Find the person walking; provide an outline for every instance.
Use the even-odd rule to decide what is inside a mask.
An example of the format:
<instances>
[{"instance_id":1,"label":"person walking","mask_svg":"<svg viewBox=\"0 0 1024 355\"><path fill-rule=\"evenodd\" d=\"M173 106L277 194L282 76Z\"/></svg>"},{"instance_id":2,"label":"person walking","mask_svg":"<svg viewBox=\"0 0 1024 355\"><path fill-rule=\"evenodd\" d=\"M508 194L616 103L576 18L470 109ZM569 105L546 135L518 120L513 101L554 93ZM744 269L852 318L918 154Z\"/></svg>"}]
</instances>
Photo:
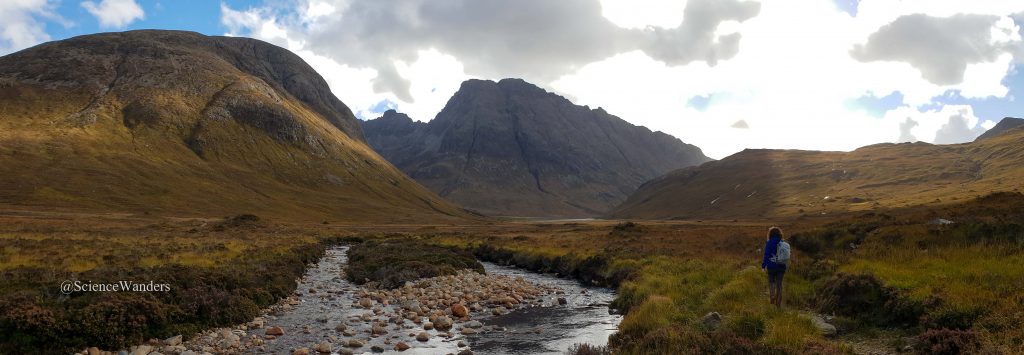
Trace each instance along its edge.
<instances>
[{"instance_id":1,"label":"person walking","mask_svg":"<svg viewBox=\"0 0 1024 355\"><path fill-rule=\"evenodd\" d=\"M779 308L782 308L782 294L783 278L790 260L790 247L788 243L782 239L783 235L781 228L772 226L768 230L767 237L762 264L762 270L766 271L768 279L770 303Z\"/></svg>"}]
</instances>

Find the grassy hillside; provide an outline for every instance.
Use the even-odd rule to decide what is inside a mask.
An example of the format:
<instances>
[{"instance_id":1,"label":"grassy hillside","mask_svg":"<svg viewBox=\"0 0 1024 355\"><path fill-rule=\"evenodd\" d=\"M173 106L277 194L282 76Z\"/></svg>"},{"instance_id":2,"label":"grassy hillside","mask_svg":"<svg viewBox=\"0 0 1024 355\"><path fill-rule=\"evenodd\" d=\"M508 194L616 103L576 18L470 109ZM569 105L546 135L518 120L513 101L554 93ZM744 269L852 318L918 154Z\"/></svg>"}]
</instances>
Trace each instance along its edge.
<instances>
[{"instance_id":1,"label":"grassy hillside","mask_svg":"<svg viewBox=\"0 0 1024 355\"><path fill-rule=\"evenodd\" d=\"M824 215L850 211L867 211L882 208L897 208L921 205L940 205L954 204L998 191L1020 191L1024 186L1024 131L1012 130L1004 134L970 143L951 145L935 145L924 143L882 144L864 147L851 152L827 152L784 150L746 150L721 160L675 171L646 183L610 214L616 218L677 219L718 219Z\"/></svg>"},{"instance_id":2,"label":"grassy hillside","mask_svg":"<svg viewBox=\"0 0 1024 355\"><path fill-rule=\"evenodd\" d=\"M221 216L246 213L296 220L319 221L408 221L429 218L461 218L468 215L403 175L364 144L359 128L347 107L331 95L323 79L295 55L280 48L251 39L208 37L193 33L166 31L136 31L85 36L45 44L0 58L0 208L66 211L92 211L193 216Z\"/></svg>"}]
</instances>

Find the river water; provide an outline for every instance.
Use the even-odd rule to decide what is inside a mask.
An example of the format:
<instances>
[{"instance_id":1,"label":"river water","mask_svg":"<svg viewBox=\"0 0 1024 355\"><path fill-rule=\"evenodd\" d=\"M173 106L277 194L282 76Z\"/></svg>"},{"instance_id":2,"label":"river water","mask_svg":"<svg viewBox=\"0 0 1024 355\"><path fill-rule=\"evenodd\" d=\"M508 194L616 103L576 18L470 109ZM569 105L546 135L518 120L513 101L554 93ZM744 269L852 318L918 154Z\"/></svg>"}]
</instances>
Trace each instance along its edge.
<instances>
[{"instance_id":1,"label":"river water","mask_svg":"<svg viewBox=\"0 0 1024 355\"><path fill-rule=\"evenodd\" d=\"M400 354L454 354L468 348L476 354L561 354L574 343L606 344L609 335L615 332L622 316L609 313L609 304L614 297L614 292L606 288L584 286L579 282L484 262L487 274L518 276L530 282L559 288L563 294L551 295L551 299L565 298L565 305L555 301L516 310L503 315L473 314L473 319L483 323L482 332L470 335L462 335L453 331L454 338L438 337L438 330L429 330L430 340L426 342L417 341L413 336L423 330L420 325L406 322L399 331L389 324L389 334L375 337L370 336L370 324L359 318L370 311L352 306L357 300L356 292L361 288L342 277L346 262L347 247L337 247L329 250L317 265L308 269L298 288L300 302L289 310L265 316L267 326L279 326L286 329L286 335L266 343L264 353L290 354L293 349L304 347L312 348L320 342L328 340L335 344L333 348L335 355L343 347L338 344L350 339L360 339L366 342L365 347L347 348L357 354L370 353L373 346L380 346L387 353L399 353L392 349L399 340L413 347ZM346 324L351 335L345 335L334 328L340 323Z\"/></svg>"}]
</instances>

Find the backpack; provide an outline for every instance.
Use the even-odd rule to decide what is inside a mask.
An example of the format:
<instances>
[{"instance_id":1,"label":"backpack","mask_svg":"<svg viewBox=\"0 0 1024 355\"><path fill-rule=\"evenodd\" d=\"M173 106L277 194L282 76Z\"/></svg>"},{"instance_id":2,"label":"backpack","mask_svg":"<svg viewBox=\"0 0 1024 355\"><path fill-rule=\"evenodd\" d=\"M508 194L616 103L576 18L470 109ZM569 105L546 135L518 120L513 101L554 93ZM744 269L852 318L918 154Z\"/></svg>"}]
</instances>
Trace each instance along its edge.
<instances>
[{"instance_id":1,"label":"backpack","mask_svg":"<svg viewBox=\"0 0 1024 355\"><path fill-rule=\"evenodd\" d=\"M790 262L791 252L790 244L783 240L778 243L777 250L774 256L770 260L775 263L780 264L786 265Z\"/></svg>"}]
</instances>

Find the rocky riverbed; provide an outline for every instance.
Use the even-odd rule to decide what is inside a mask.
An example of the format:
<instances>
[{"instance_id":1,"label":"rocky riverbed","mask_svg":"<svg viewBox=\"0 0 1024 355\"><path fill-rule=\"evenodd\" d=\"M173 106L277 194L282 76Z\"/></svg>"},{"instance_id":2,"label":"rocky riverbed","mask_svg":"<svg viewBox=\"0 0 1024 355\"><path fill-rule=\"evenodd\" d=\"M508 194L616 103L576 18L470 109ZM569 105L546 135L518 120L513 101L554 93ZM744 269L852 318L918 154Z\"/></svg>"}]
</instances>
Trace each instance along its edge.
<instances>
[{"instance_id":1,"label":"rocky riverbed","mask_svg":"<svg viewBox=\"0 0 1024 355\"><path fill-rule=\"evenodd\" d=\"M235 327L210 330L183 341L180 336L137 346L121 352L129 355L176 354L348 354L398 352L406 354L541 353L559 353L575 342L605 343L621 318L610 313L607 306L613 297L611 290L585 287L576 282L485 263L486 275L466 270L454 275L417 280L394 290L377 289L372 285L356 286L344 278L347 247L338 247L331 250L303 276L295 293L267 310L263 316ZM97 349L90 348L84 354L104 354Z\"/></svg>"}]
</instances>

